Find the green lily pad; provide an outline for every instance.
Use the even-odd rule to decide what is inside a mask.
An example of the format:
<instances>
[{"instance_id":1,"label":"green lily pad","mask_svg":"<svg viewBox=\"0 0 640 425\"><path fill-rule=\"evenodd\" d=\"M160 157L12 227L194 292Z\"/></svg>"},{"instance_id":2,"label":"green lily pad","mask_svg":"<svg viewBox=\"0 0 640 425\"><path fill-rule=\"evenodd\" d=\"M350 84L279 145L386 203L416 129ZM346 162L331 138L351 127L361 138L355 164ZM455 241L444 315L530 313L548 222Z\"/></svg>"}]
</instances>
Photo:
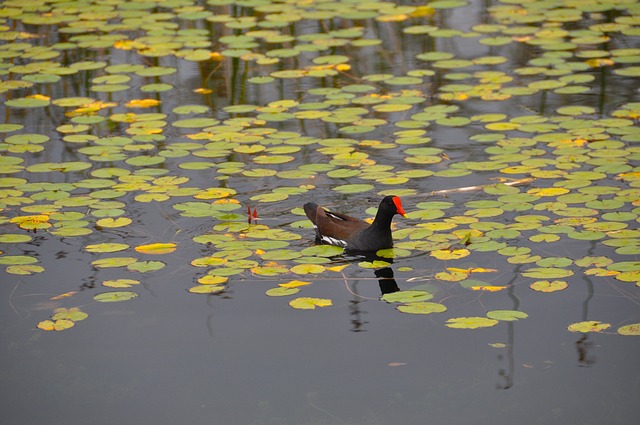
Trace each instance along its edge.
<instances>
[{"instance_id":1,"label":"green lily pad","mask_svg":"<svg viewBox=\"0 0 640 425\"><path fill-rule=\"evenodd\" d=\"M295 294L299 292L301 290L298 288L291 288L275 287L277 288L272 288L266 291L266 295L268 296L275 297L287 296Z\"/></svg>"},{"instance_id":2,"label":"green lily pad","mask_svg":"<svg viewBox=\"0 0 640 425\"><path fill-rule=\"evenodd\" d=\"M111 257L113 258L108 258L96 260L92 261L91 263L94 267L99 268L110 268L125 267L138 261L136 258L130 257Z\"/></svg>"},{"instance_id":3,"label":"green lily pad","mask_svg":"<svg viewBox=\"0 0 640 425\"><path fill-rule=\"evenodd\" d=\"M541 292L554 292L563 290L567 288L568 286L567 282L558 280L550 281L544 280L534 282L530 285L531 289Z\"/></svg>"},{"instance_id":4,"label":"green lily pad","mask_svg":"<svg viewBox=\"0 0 640 425\"><path fill-rule=\"evenodd\" d=\"M426 291L412 290L405 290L396 292L384 294L381 299L389 303L406 303L426 301L433 298L433 294Z\"/></svg>"},{"instance_id":5,"label":"green lily pad","mask_svg":"<svg viewBox=\"0 0 640 425\"><path fill-rule=\"evenodd\" d=\"M137 293L130 291L115 291L113 292L107 292L98 294L93 297L94 301L101 302L118 302L131 300L139 296Z\"/></svg>"},{"instance_id":6,"label":"green lily pad","mask_svg":"<svg viewBox=\"0 0 640 425\"><path fill-rule=\"evenodd\" d=\"M37 258L31 256L17 255L2 255L0 258L0 264L5 265L16 265L14 266L33 264L38 262Z\"/></svg>"},{"instance_id":7,"label":"green lily pad","mask_svg":"<svg viewBox=\"0 0 640 425\"><path fill-rule=\"evenodd\" d=\"M405 304L401 304L396 307L400 312L411 314L426 314L439 313L443 312L447 310L446 306L438 303L428 302L410 302Z\"/></svg>"},{"instance_id":8,"label":"green lily pad","mask_svg":"<svg viewBox=\"0 0 640 425\"><path fill-rule=\"evenodd\" d=\"M15 108L23 108L21 109L35 108L47 106L50 104L50 98L43 96L36 96L34 97L20 98L7 100L3 103L7 106Z\"/></svg>"},{"instance_id":9,"label":"green lily pad","mask_svg":"<svg viewBox=\"0 0 640 425\"><path fill-rule=\"evenodd\" d=\"M20 234L12 234L9 233L5 234L0 234L0 243L23 243L28 242L32 240L32 238L30 235Z\"/></svg>"},{"instance_id":10,"label":"green lily pad","mask_svg":"<svg viewBox=\"0 0 640 425\"><path fill-rule=\"evenodd\" d=\"M544 267L542 268L531 268L524 271L522 275L526 277L547 279L552 278L561 278L571 276L575 273L571 270L553 267Z\"/></svg>"},{"instance_id":11,"label":"green lily pad","mask_svg":"<svg viewBox=\"0 0 640 425\"><path fill-rule=\"evenodd\" d=\"M102 243L98 244L93 244L85 246L84 249L89 252L116 252L125 250L129 248L129 245L121 243Z\"/></svg>"},{"instance_id":12,"label":"green lily pad","mask_svg":"<svg viewBox=\"0 0 640 425\"><path fill-rule=\"evenodd\" d=\"M135 271L143 273L146 272L159 270L165 267L167 265L163 262L159 261L137 261L137 262L127 265L127 269L131 271Z\"/></svg>"},{"instance_id":13,"label":"green lily pad","mask_svg":"<svg viewBox=\"0 0 640 425\"><path fill-rule=\"evenodd\" d=\"M334 187L333 186L333 190L344 194L348 194L366 192L371 190L375 187L370 184L346 184Z\"/></svg>"},{"instance_id":14,"label":"green lily pad","mask_svg":"<svg viewBox=\"0 0 640 425\"><path fill-rule=\"evenodd\" d=\"M528 314L520 311L512 310L494 310L488 312L487 315L490 319L493 319L501 321L514 321L526 318L528 317Z\"/></svg>"},{"instance_id":15,"label":"green lily pad","mask_svg":"<svg viewBox=\"0 0 640 425\"><path fill-rule=\"evenodd\" d=\"M198 294L213 294L218 293L224 291L225 287L224 285L214 284L203 284L201 285L195 286L188 289L188 292Z\"/></svg>"},{"instance_id":16,"label":"green lily pad","mask_svg":"<svg viewBox=\"0 0 640 425\"><path fill-rule=\"evenodd\" d=\"M17 275L31 275L37 273L41 273L45 271L45 268L41 266L33 264L28 264L26 265L14 265L8 266L5 270L7 273Z\"/></svg>"},{"instance_id":17,"label":"green lily pad","mask_svg":"<svg viewBox=\"0 0 640 425\"><path fill-rule=\"evenodd\" d=\"M310 256L331 257L343 254L344 250L340 247L331 245L317 245L312 247L306 248L301 251L301 255Z\"/></svg>"},{"instance_id":18,"label":"green lily pad","mask_svg":"<svg viewBox=\"0 0 640 425\"><path fill-rule=\"evenodd\" d=\"M64 308L56 308L52 317L52 320L56 321L61 319L70 320L74 322L81 321L85 319L89 316L87 313L83 312L78 308L72 308L68 309Z\"/></svg>"},{"instance_id":19,"label":"green lily pad","mask_svg":"<svg viewBox=\"0 0 640 425\"><path fill-rule=\"evenodd\" d=\"M459 318L454 318L448 319L445 324L447 327L461 329L474 329L487 327L491 327L496 325L500 322L494 319L483 317L461 317Z\"/></svg>"}]
</instances>

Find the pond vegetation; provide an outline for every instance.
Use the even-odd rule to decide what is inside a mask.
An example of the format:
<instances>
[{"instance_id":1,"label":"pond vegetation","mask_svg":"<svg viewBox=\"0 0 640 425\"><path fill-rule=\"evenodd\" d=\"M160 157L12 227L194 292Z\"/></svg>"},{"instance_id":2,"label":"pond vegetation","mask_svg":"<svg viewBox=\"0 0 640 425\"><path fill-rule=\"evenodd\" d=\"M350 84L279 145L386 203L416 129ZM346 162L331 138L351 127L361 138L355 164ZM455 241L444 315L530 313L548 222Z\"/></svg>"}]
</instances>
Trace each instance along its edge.
<instances>
[{"instance_id":1,"label":"pond vegetation","mask_svg":"<svg viewBox=\"0 0 640 425\"><path fill-rule=\"evenodd\" d=\"M637 423L637 351L640 340L640 126L640 3L635 0L438 0L429 2L350 0L7 0L0 4L0 241L3 382L6 420L15 423L126 423L137 417L153 423L301 424L392 423ZM393 219L393 248L359 256L335 246L319 245L302 205L311 203L371 221L382 198L399 196L407 216ZM144 416L130 410L145 405Z\"/></svg>"},{"instance_id":2,"label":"pond vegetation","mask_svg":"<svg viewBox=\"0 0 640 425\"><path fill-rule=\"evenodd\" d=\"M95 302L134 301L145 275L169 272L165 258L181 258L184 288L195 295L222 296L231 286L257 280L273 282L265 296L288 298L288 305L299 310L332 306L332 299L305 295L316 280L348 280L364 271L394 268L402 290L381 296L401 313L443 315L442 324L451 328L482 328L513 320L536 320L514 306L461 317L446 316L447 302L436 287L444 283L488 297L525 288L551 296L582 280L614 286L625 300L636 300L640 283L640 193L639 66L640 4L634 1L550 1L506 0L499 2L436 1L428 3L360 1L272 1L262 0L88 1L23 0L3 2L0 12L0 68L4 110L0 146L0 261L10 281L26 283L49 272L48 243L57 239L81 250L77 257L109 276L89 288ZM349 258L337 247L312 246L313 232L300 206L310 200L363 217L375 213L377 199L390 194L402 197L409 219L394 222L395 248L378 252L376 258ZM68 281L68 291L54 296L59 305L32 323L42 330L65 330L92 316L93 305L78 307L79 283ZM574 323L558 323L571 331L640 335L640 316L620 317L613 312ZM147 215L159 213L166 224L147 226ZM467 16L460 27L449 25L455 17Z\"/></svg>"}]
</instances>

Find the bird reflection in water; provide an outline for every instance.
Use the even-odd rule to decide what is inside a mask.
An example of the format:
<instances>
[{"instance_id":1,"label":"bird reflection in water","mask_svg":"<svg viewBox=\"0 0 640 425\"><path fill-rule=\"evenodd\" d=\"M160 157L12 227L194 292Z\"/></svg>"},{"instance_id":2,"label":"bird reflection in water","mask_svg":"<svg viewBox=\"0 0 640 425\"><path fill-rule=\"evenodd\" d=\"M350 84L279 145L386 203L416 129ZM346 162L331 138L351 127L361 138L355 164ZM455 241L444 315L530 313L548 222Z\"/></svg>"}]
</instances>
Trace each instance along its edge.
<instances>
[{"instance_id":1,"label":"bird reflection in water","mask_svg":"<svg viewBox=\"0 0 640 425\"><path fill-rule=\"evenodd\" d=\"M364 325L368 323L363 317L365 313L360 309L360 303L366 300L357 293L357 283L355 283L350 291L355 297L349 302L349 313L351 317L352 332L365 332ZM394 277L393 270L389 267L385 267L380 269L376 269L374 272L379 284L381 295L382 295L399 291L400 289Z\"/></svg>"}]
</instances>

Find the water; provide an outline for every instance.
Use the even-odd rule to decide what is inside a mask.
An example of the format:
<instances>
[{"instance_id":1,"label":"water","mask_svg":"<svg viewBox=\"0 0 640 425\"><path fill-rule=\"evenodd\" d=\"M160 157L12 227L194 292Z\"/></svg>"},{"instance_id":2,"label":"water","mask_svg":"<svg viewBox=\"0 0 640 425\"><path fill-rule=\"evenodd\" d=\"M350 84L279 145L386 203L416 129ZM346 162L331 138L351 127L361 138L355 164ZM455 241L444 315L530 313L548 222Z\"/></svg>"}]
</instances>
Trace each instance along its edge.
<instances>
[{"instance_id":1,"label":"water","mask_svg":"<svg viewBox=\"0 0 640 425\"><path fill-rule=\"evenodd\" d=\"M196 269L189 262L220 250L193 242L192 237L227 232L213 229L220 219L184 217L172 205L195 200L192 196L173 197L163 202L142 203L133 191L115 200L123 202L132 225L115 229L95 228L95 217L88 215L93 233L79 237L57 237L39 230L28 243L1 245L4 255L32 255L46 271L27 277L0 272L0 408L4 423L21 425L122 423L255 425L412 424L636 425L640 416L640 367L636 359L640 338L615 334L619 326L638 322L638 286L609 277L590 276L576 266L565 290L549 294L533 291L522 273L536 264L509 264L505 255L477 250L462 260L436 260L427 249L416 249L388 265L396 281L380 280L373 270L357 265L365 259L339 255L330 265L349 265L341 272L327 271L316 276L259 276L247 270L230 278L224 292L209 296L187 292L208 269ZM242 103L263 106L280 99L294 99L304 104L326 99L308 90L371 83L383 94L416 89L426 102L404 112L378 112L370 108L364 118L383 118L390 122L367 134L344 135L335 124L314 120L254 123L253 127L293 131L319 140L291 153L295 160L281 164L256 164L253 155L231 152L221 157L172 156L156 168L167 170L167 175L189 177L188 188L233 188L242 207L231 220L243 220L246 205L258 208L261 224L301 235L287 247L297 252L313 245L313 230L296 225L303 217L291 211L310 201L361 217L379 202L381 190L414 191L402 198L407 212L417 211L417 204L431 199L455 204L436 222L470 216L467 202L498 198L479 190L432 197L431 191L494 183L498 177L528 178L527 172L508 175L495 170L477 171L461 177L432 176L390 186L358 177L335 179L321 172L307 179L285 179L277 175L258 178L220 171L220 163L243 162L245 171L268 168L278 172L334 160L333 155L318 152L332 137L395 143L402 128L393 125L432 105L457 105L456 117L501 113L509 119L524 115L552 116L559 106L580 104L596 110L585 119L598 121L627 102L639 101L634 78L616 75L609 67L575 73L595 76L587 93L563 95L550 91L493 102L476 98L440 101L442 85L457 83L454 73L502 70L524 88L535 78L514 73L546 52L524 43L490 47L478 44L476 38L404 35L401 28L421 22L465 31L477 24L494 23L488 11L493 2L475 2L464 8L437 12L433 20L398 22L359 21L367 38L380 37L383 47L334 47L320 54L347 54L352 70L326 78L279 79L260 86L247 80L282 69L300 69L314 64L315 52L284 59L280 65L260 65L235 59L196 64L170 56L157 59L115 49L70 49L60 58L65 65L87 60L177 67L177 74L160 77L132 77L131 90L113 93L91 92L91 79L104 73L101 69L63 77L60 82L10 92L12 100L40 91L54 98L84 96L118 103L98 115L130 112L167 114L164 139L147 152L127 151L127 158L146 153L156 156L175 143L193 142L187 136L201 130L172 128L171 123L186 117L171 112L177 105L210 105L209 118L254 117L258 113L230 114L221 108ZM422 123L431 142L380 149L351 144L375 163L394 167L392 171L428 169L437 172L461 168L464 162L491 160L486 148L496 143L472 141L471 136L491 134L482 120L456 128L430 121ZM68 143L56 128L71 121L60 107L19 109L1 105L5 122L25 124L23 132L49 135L42 153L14 152L2 144L2 156L23 157L25 166L44 162L89 161L78 149L86 144ZM529 247L543 257L607 256L618 262L638 260L636 255L617 254L599 241L584 241L564 237L558 243L538 244L528 239L536 229L504 242L509 246ZM429 290L448 311L425 316L405 314L378 298L396 285L401 289ZM287 305L293 297L267 297L264 292L290 279L313 281L297 295L330 299L332 306L309 311L296 310ZM529 318L476 330L447 328L446 319L484 315L499 308L527 312ZM85 246L112 241L132 246L171 241L179 244L175 253L149 257L137 253L91 254ZM454 53L459 59L504 55L509 63L440 69L414 56L431 50ZM96 162L88 170L69 173L13 173L0 176L25 178L30 182L76 182L107 166L134 171L152 167ZM161 272L135 273L119 268L93 268L91 261L118 255L166 262ZM509 287L499 292L475 291L435 276L449 268L469 269L479 267L496 271L471 275L489 285ZM45 332L35 328L58 307L79 307L90 316L64 332ZM92 297L111 290L100 283L115 278L139 278L138 297L128 302L98 303ZM369 74L398 74L427 69L435 70L420 85L390 86L362 79ZM407 148L427 146L443 149L442 161L431 165L405 162ZM260 203L250 198L282 187L316 186L307 192L273 203ZM571 323L597 319L612 324L607 332L582 334L566 330ZM174 18L181 27L209 28L211 41L233 32L219 24ZM94 125L88 133L101 137L127 136L127 124L106 123ZM544 214L557 219L550 211L528 209L480 219L509 226L522 214ZM305 21L283 29L296 35L328 31L322 23ZM590 186L637 187L610 171ZM129 100L149 97L161 100L162 104L143 111L123 106ZM374 190L347 195L334 190L339 184L373 183ZM632 141L625 141L622 164L637 170L637 150ZM47 26L38 30L52 37L32 40L34 45L49 45L68 38ZM139 87L159 81L174 85L172 91L148 94ZM417 228L429 220L395 218L397 229ZM636 46L635 38L618 34L610 49ZM530 156L556 161L558 153L546 143L537 143L544 153ZM523 192L563 181L543 178L518 188ZM3 219L23 215L19 205L4 205ZM28 233L5 221L0 222L0 233ZM217 165L213 168L194 170L183 166L197 160ZM591 170L596 167L581 160L565 169ZM504 131L506 137L534 137L540 133ZM595 16L565 27L585 29ZM366 166L342 163L336 167L366 171ZM288 145L271 141L264 144L267 150ZM353 22L335 18L336 30ZM203 86L214 90L209 94L193 93ZM629 200L621 210L638 212ZM627 220L630 230L637 230L637 220ZM5 69L29 58L4 63ZM67 298L51 299L72 291L78 292ZM469 76L463 84L479 84ZM93 192L76 189L74 196ZM266 264L256 252L251 258ZM36 30L18 23L19 30ZM91 213L90 207L71 210ZM255 49L264 54L271 45ZM279 262L290 268L296 261ZM550 27L566 25L556 20Z\"/></svg>"},{"instance_id":2,"label":"water","mask_svg":"<svg viewBox=\"0 0 640 425\"><path fill-rule=\"evenodd\" d=\"M634 338L604 335L571 334L557 324L581 320L589 294L584 287L549 300L524 288L513 291L522 294L521 308L535 318L480 331L448 329L442 325L444 319L398 314L391 305L374 300L381 293L376 280L351 281L353 296L339 280L314 283L313 296L332 297L335 306L314 313L287 308L286 300L266 298L262 293L271 285L254 281L240 282L221 298L194 297L184 291L189 275L179 274L145 280L142 294L135 302L87 306L92 316L72 330L52 335L31 332L37 311L22 319L4 309L2 369L4 416L8 422L38 424L51 422L82 423L89 417L96 424L120 422L260 424L267 423L369 424L374 423L467 423L470 419L479 424L518 422L529 424L593 423L628 424L635 422L640 386L638 368L631 354L638 349ZM604 290L589 301L594 313L618 307L620 295ZM451 294L459 299L450 313L469 312L467 297ZM490 297L475 300L474 314L495 306ZM493 348L492 343L507 343L507 348Z\"/></svg>"}]
</instances>

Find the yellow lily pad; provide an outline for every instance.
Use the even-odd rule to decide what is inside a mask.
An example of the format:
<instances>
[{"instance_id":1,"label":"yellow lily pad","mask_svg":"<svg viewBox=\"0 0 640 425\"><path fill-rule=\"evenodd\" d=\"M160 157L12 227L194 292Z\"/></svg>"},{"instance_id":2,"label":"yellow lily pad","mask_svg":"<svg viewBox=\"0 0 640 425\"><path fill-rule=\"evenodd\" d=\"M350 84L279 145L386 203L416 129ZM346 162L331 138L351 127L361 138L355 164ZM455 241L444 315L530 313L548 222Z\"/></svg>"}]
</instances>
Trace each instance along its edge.
<instances>
[{"instance_id":1,"label":"yellow lily pad","mask_svg":"<svg viewBox=\"0 0 640 425\"><path fill-rule=\"evenodd\" d=\"M612 324L596 321L585 321L581 322L574 323L568 326L568 330L572 332L579 332L583 333L594 332L600 332L609 328Z\"/></svg>"},{"instance_id":2,"label":"yellow lily pad","mask_svg":"<svg viewBox=\"0 0 640 425\"><path fill-rule=\"evenodd\" d=\"M177 244L173 243L154 243L152 244L140 245L134 248L136 251L140 253L156 255L171 253L176 250Z\"/></svg>"},{"instance_id":3,"label":"yellow lily pad","mask_svg":"<svg viewBox=\"0 0 640 425\"><path fill-rule=\"evenodd\" d=\"M314 309L317 307L325 307L333 305L331 299L325 299L306 297L300 297L302 298L297 298L289 302L290 306L296 309Z\"/></svg>"},{"instance_id":4,"label":"yellow lily pad","mask_svg":"<svg viewBox=\"0 0 640 425\"><path fill-rule=\"evenodd\" d=\"M490 327L494 326L499 323L498 320L488 318L484 317L462 317L458 318L454 318L448 319L445 324L447 327L461 329L473 329L486 327Z\"/></svg>"}]
</instances>

